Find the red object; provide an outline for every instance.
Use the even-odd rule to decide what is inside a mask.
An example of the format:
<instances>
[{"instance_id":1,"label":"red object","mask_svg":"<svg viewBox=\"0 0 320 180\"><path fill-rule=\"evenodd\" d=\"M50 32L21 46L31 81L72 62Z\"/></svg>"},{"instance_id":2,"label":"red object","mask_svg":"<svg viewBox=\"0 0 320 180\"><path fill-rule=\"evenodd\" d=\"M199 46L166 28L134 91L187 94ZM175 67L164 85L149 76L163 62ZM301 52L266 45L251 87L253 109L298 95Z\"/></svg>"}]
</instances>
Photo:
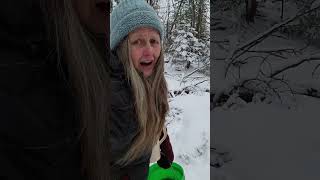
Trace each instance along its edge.
<instances>
[{"instance_id":1,"label":"red object","mask_svg":"<svg viewBox=\"0 0 320 180\"><path fill-rule=\"evenodd\" d=\"M121 180L130 180L129 176L127 175L123 176L122 176Z\"/></svg>"},{"instance_id":2,"label":"red object","mask_svg":"<svg viewBox=\"0 0 320 180\"><path fill-rule=\"evenodd\" d=\"M174 158L174 154L172 148L172 146L170 140L169 135L167 135L166 138L160 145L161 152L163 152L166 156L170 162L173 162Z\"/></svg>"}]
</instances>

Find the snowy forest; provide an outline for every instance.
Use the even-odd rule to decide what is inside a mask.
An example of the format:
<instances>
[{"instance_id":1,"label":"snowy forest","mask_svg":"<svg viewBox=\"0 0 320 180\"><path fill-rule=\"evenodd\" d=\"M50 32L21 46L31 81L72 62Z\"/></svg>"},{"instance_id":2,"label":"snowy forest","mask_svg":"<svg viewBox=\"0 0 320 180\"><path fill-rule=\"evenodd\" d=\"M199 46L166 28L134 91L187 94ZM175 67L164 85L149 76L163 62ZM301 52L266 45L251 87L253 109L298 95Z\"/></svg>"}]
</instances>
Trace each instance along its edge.
<instances>
[{"instance_id":1,"label":"snowy forest","mask_svg":"<svg viewBox=\"0 0 320 180\"><path fill-rule=\"evenodd\" d=\"M163 47L165 54L165 76L168 86L169 102L170 110L167 116L166 122L175 157L174 161L178 163L183 167L185 175L185 179L191 180L206 179L210 179L210 108L210 10L210 0L146 0L155 10L159 16L163 24L165 33L163 41ZM113 0L113 7L115 7L122 0Z\"/></svg>"},{"instance_id":2,"label":"snowy forest","mask_svg":"<svg viewBox=\"0 0 320 180\"><path fill-rule=\"evenodd\" d=\"M316 169L320 161L320 137L318 120L320 103L320 0L211 0L210 5L211 66L210 107L211 112L210 167L212 180L280 180L287 179L294 180L302 179L315 180L320 178L320 174Z\"/></svg>"},{"instance_id":3,"label":"snowy forest","mask_svg":"<svg viewBox=\"0 0 320 180\"><path fill-rule=\"evenodd\" d=\"M213 107L239 105L241 101L250 102L254 98L258 96L265 101L279 101L283 102L286 95L304 95L317 98L320 98L320 88L319 83L320 67L319 63L320 59L319 50L320 52L320 28L319 24L320 20L319 1L311 0L302 0L271 1L267 0L255 1L229 0L221 1L212 1L212 22L211 26L212 30L212 47L213 51L211 57L213 61L212 66L212 85L211 87ZM300 74L296 77L300 69L305 74ZM249 4L245 2L251 2L253 7ZM239 97L238 101L235 96Z\"/></svg>"}]
</instances>

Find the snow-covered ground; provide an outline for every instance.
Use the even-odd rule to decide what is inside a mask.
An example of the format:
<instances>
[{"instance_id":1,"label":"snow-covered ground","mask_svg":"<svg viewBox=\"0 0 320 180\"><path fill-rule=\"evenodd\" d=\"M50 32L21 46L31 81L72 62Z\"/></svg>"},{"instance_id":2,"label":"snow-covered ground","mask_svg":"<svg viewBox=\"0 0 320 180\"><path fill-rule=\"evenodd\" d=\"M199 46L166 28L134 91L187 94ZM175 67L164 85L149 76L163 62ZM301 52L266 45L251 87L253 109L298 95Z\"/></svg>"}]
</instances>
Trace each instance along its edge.
<instances>
[{"instance_id":1,"label":"snow-covered ground","mask_svg":"<svg viewBox=\"0 0 320 180\"><path fill-rule=\"evenodd\" d=\"M186 74L176 71L167 64L166 67L166 78L169 90L173 96L169 98L170 110L167 120L168 133L170 137L175 157L175 162L179 163L184 169L186 180L210 180L210 169L209 165L210 159L210 109L210 102L208 89L210 81L206 81L195 86L194 85L206 79L208 80L208 77L202 77L192 81L188 79L183 83L180 82ZM188 95L186 92L179 95L174 95L174 91L178 91L187 86L192 87ZM192 77L204 76L199 74L195 74Z\"/></svg>"},{"instance_id":2,"label":"snow-covered ground","mask_svg":"<svg viewBox=\"0 0 320 180\"><path fill-rule=\"evenodd\" d=\"M277 98L261 102L253 100L249 103L233 101L231 107L218 107L212 110L210 118L211 133L210 146L215 149L211 151L211 163L218 163L221 167L211 167L211 179L218 180L320 180L320 174L319 168L320 160L320 130L319 112L320 102L319 98L313 98L300 95L294 95L290 93L282 93L282 102L276 100ZM215 33L218 41L223 41L225 37L232 42L236 38L236 42L241 41L240 45L259 34L265 31L279 21L279 2L266 1L265 8L260 9L265 18L258 18L255 23L247 27L244 32L239 33L229 32L222 30ZM320 81L319 76L310 76L315 64L307 63L297 68L283 73L283 77L289 80L291 87L295 88L295 84L308 84L308 87L320 87ZM250 50L279 49L287 48L300 49L306 45L300 41L293 39L284 39L276 37L269 37ZM285 55L288 59L280 61L279 59L273 58L270 64L272 72L287 63L293 63L297 58L306 56L315 55L320 52L319 47L310 46L301 52L301 54ZM251 77L260 69L252 62L253 67L245 67L241 73L242 78ZM230 46L225 49L219 48L216 44L214 53L217 59L228 57L229 49L237 47ZM285 11L285 18L290 17L296 13L294 6L287 2L286 7L290 9ZM219 81L214 79L218 77L213 74L211 87L213 90L221 88L222 84L216 83ZM212 67L214 73L221 71L219 64L224 62L217 60ZM233 82L223 79L221 83L229 85ZM228 24L227 20L222 22ZM282 35L280 32L275 34ZM271 72L266 71L266 74Z\"/></svg>"},{"instance_id":3,"label":"snow-covered ground","mask_svg":"<svg viewBox=\"0 0 320 180\"><path fill-rule=\"evenodd\" d=\"M319 168L320 158L320 131L319 112L320 102L316 99L301 96L296 98L298 105L296 109L289 109L283 106L277 106L273 104L248 104L243 108L233 111L226 111L218 109L211 112L211 132L212 134L211 145L224 151L231 153L230 157L231 161L226 163L220 168L211 168L211 179L218 180L315 180L320 180L320 174Z\"/></svg>"}]
</instances>

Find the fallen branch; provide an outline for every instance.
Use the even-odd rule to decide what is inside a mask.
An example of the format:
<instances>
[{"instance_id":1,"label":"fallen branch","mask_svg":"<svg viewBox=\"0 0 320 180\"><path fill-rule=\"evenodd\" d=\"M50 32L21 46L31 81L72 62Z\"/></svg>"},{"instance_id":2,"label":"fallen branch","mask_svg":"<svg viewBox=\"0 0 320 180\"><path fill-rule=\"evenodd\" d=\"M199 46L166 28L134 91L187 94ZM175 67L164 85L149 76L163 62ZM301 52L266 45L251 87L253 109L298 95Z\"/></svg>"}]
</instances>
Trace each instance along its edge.
<instances>
[{"instance_id":1,"label":"fallen branch","mask_svg":"<svg viewBox=\"0 0 320 180\"><path fill-rule=\"evenodd\" d=\"M315 98L319 98L320 100L320 95L318 94L311 94L303 92L293 92L293 94L302 95Z\"/></svg>"},{"instance_id":2,"label":"fallen branch","mask_svg":"<svg viewBox=\"0 0 320 180\"><path fill-rule=\"evenodd\" d=\"M309 58L308 58L300 60L299 61L288 65L280 69L275 71L275 72L270 75L271 79L272 78L278 75L279 74L284 72L290 69L297 67L302 64L306 62L315 61L320 61L320 57L311 57Z\"/></svg>"},{"instance_id":3,"label":"fallen branch","mask_svg":"<svg viewBox=\"0 0 320 180\"><path fill-rule=\"evenodd\" d=\"M281 23L275 25L266 31L258 35L252 39L248 41L239 47L230 54L226 60L227 67L226 68L224 75L225 78L233 61L238 58L244 54L248 52L248 50L260 43L270 35L276 31L280 28L292 22L300 17L320 9L320 5L316 7L304 12L300 13L293 17Z\"/></svg>"},{"instance_id":4,"label":"fallen branch","mask_svg":"<svg viewBox=\"0 0 320 180\"><path fill-rule=\"evenodd\" d=\"M271 34L276 31L283 26L290 23L299 18L302 16L303 16L319 9L320 9L320 5L316 7L304 12L300 13L293 17L281 23L275 25L268 30L262 33L251 40L245 43L237 49L234 53L235 54L240 51L243 50L247 49L247 50L251 48L255 45L259 43Z\"/></svg>"},{"instance_id":5,"label":"fallen branch","mask_svg":"<svg viewBox=\"0 0 320 180\"><path fill-rule=\"evenodd\" d=\"M312 73L312 77L314 77L316 72L320 67L320 64L318 64L314 69Z\"/></svg>"},{"instance_id":6,"label":"fallen branch","mask_svg":"<svg viewBox=\"0 0 320 180\"><path fill-rule=\"evenodd\" d=\"M203 66L201 67L196 69L187 75L183 77L180 83L180 86L182 82L187 78L193 74L197 72L206 68L208 66Z\"/></svg>"},{"instance_id":7,"label":"fallen branch","mask_svg":"<svg viewBox=\"0 0 320 180\"><path fill-rule=\"evenodd\" d=\"M251 50L246 52L257 53L284 53L282 52L287 53L295 53L296 50L292 48L286 48L282 49L267 49Z\"/></svg>"}]
</instances>

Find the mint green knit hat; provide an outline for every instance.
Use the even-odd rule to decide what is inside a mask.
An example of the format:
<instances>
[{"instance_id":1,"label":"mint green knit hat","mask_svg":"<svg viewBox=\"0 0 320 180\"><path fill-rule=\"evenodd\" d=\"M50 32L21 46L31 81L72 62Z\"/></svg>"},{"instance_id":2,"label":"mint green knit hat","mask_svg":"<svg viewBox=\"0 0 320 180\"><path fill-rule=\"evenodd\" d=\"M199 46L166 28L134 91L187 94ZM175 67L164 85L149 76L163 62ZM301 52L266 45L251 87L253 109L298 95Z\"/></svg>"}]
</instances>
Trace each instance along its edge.
<instances>
[{"instance_id":1,"label":"mint green knit hat","mask_svg":"<svg viewBox=\"0 0 320 180\"><path fill-rule=\"evenodd\" d=\"M151 6L144 0L121 0L119 4L114 8L111 14L110 31L111 32L110 37L110 47L113 51L118 45L129 33L137 28L142 27L150 27L154 28L159 31L161 40L163 36L163 27L159 17L158 16L152 6Z\"/></svg>"}]
</instances>

